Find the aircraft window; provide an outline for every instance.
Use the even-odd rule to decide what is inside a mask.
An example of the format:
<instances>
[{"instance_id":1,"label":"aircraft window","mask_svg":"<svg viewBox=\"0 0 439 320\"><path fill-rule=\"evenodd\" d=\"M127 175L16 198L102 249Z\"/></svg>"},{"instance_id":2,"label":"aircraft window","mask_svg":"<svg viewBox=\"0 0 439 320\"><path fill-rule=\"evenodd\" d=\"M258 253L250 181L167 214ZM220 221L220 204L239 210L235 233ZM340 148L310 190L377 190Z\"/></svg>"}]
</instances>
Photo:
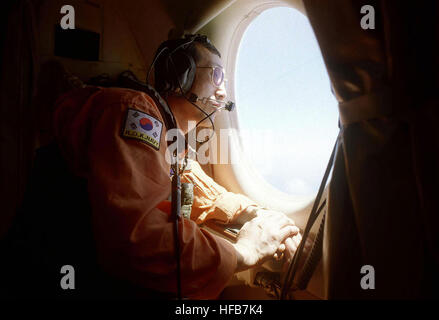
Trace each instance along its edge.
<instances>
[{"instance_id":1,"label":"aircraft window","mask_svg":"<svg viewBox=\"0 0 439 320\"><path fill-rule=\"evenodd\" d=\"M338 132L338 113L337 102L331 91L330 83L316 38L306 16L294 8L279 7L265 10L249 24L240 42L235 72L235 92L242 148L247 156L265 180L284 193L306 197L314 197L317 191Z\"/></svg>"}]
</instances>

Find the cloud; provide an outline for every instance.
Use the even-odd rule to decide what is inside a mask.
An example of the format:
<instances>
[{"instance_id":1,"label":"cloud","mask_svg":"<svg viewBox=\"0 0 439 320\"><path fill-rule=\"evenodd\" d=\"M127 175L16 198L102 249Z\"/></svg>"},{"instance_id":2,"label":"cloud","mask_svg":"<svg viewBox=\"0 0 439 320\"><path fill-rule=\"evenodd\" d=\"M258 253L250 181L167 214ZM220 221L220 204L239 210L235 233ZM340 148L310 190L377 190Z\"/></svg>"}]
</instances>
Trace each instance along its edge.
<instances>
[{"instance_id":1,"label":"cloud","mask_svg":"<svg viewBox=\"0 0 439 320\"><path fill-rule=\"evenodd\" d=\"M294 178L292 179L284 182L284 186L283 191L289 194L296 195L311 195L315 193L314 189L309 183L302 179L298 178Z\"/></svg>"}]
</instances>

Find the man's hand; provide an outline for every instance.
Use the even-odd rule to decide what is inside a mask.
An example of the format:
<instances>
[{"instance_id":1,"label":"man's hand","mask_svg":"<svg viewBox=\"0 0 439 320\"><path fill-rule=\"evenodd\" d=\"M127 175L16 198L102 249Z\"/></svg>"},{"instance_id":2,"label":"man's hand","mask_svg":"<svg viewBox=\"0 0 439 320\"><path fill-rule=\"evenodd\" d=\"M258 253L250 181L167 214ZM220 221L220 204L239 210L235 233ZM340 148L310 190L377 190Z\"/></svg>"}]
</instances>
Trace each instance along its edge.
<instances>
[{"instance_id":1,"label":"man's hand","mask_svg":"<svg viewBox=\"0 0 439 320\"><path fill-rule=\"evenodd\" d=\"M299 246L302 239L302 237L300 233L298 233L298 234L292 237L286 239L284 243L280 245L278 251L274 254L274 258L277 260L282 260L280 259L285 258L285 262L289 263L292 259Z\"/></svg>"},{"instance_id":2,"label":"man's hand","mask_svg":"<svg viewBox=\"0 0 439 320\"><path fill-rule=\"evenodd\" d=\"M263 210L259 210L257 216L253 219L245 223L241 229L238 235L236 244L234 245L237 252L238 260L237 272L259 265L274 257L275 253L279 252L282 244L289 238L293 237L299 233L299 229L294 225L294 221L290 219L282 213L274 211ZM288 252L294 249L294 242L291 238L293 245L286 243L283 250L288 248Z\"/></svg>"},{"instance_id":3,"label":"man's hand","mask_svg":"<svg viewBox=\"0 0 439 320\"><path fill-rule=\"evenodd\" d=\"M302 237L300 233L297 234L297 235L291 238L286 239L285 244L285 251L284 260L282 268L282 272L287 272L295 253L297 250L299 246L302 239Z\"/></svg>"}]
</instances>

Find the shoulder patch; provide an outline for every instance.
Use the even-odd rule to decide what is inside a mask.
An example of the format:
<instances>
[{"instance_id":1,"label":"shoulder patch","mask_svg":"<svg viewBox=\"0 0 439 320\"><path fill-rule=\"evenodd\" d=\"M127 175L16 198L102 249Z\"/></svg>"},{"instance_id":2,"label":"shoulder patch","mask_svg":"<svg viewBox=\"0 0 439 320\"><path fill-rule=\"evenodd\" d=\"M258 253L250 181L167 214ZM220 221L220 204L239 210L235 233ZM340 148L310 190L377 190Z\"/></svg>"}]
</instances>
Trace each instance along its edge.
<instances>
[{"instance_id":1,"label":"shoulder patch","mask_svg":"<svg viewBox=\"0 0 439 320\"><path fill-rule=\"evenodd\" d=\"M134 109L128 108L127 113L125 118L125 122L123 126L121 135L126 138L138 140L151 146L157 150L161 149L160 148L160 142L162 130L163 125L161 121L154 117L147 114L147 113Z\"/></svg>"}]
</instances>

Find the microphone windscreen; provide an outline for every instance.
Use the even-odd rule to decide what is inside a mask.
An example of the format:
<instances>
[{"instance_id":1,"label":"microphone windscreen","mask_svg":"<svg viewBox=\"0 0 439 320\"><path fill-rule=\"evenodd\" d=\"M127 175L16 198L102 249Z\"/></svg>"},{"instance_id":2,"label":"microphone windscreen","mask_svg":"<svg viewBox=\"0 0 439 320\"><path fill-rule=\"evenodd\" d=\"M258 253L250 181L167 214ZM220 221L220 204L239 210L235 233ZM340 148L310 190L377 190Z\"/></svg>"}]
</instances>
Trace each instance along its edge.
<instances>
[{"instance_id":1,"label":"microphone windscreen","mask_svg":"<svg viewBox=\"0 0 439 320\"><path fill-rule=\"evenodd\" d=\"M231 101L230 101L226 104L225 109L229 111L229 112L234 110L235 106L235 103Z\"/></svg>"}]
</instances>

